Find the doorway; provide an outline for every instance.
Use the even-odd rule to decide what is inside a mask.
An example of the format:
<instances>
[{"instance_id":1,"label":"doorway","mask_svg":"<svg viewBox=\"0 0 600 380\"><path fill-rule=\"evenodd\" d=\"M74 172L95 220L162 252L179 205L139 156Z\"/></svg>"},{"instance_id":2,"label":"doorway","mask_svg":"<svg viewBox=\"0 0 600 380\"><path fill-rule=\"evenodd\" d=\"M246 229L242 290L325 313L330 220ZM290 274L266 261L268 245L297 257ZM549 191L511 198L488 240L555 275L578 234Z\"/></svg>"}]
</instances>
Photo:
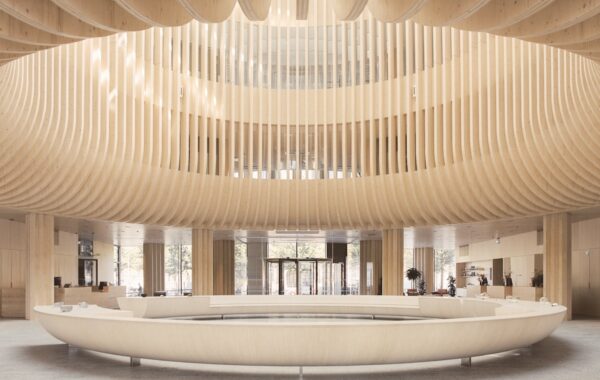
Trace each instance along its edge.
<instances>
[{"instance_id":1,"label":"doorway","mask_svg":"<svg viewBox=\"0 0 600 380\"><path fill-rule=\"evenodd\" d=\"M80 258L78 261L78 282L79 286L98 286L98 259L84 259Z\"/></svg>"},{"instance_id":2,"label":"doorway","mask_svg":"<svg viewBox=\"0 0 600 380\"><path fill-rule=\"evenodd\" d=\"M266 272L266 288L267 294L274 295L323 295L332 294L333 287L332 274L333 263L331 259L327 258L265 258Z\"/></svg>"}]
</instances>

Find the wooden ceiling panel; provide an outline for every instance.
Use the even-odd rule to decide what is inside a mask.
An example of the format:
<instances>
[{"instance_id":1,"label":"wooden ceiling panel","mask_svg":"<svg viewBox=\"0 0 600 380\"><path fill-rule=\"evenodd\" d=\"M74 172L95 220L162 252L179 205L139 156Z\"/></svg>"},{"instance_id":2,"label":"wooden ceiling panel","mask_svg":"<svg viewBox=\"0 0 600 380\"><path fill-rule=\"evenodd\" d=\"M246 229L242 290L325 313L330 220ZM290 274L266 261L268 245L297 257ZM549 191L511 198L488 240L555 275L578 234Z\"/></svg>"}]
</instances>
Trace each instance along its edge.
<instances>
[{"instance_id":1,"label":"wooden ceiling panel","mask_svg":"<svg viewBox=\"0 0 600 380\"><path fill-rule=\"evenodd\" d=\"M97 28L102 29L116 33L119 32L136 31L146 29L150 26L143 21L135 17L128 12L112 0L96 0L92 1L84 0L52 0L57 6L86 23L94 26Z\"/></svg>"},{"instance_id":2,"label":"wooden ceiling panel","mask_svg":"<svg viewBox=\"0 0 600 380\"><path fill-rule=\"evenodd\" d=\"M192 15L180 4L178 0L155 0L151 1L143 0L115 0L120 6L136 17L149 25L159 27L179 26L187 23L192 20Z\"/></svg>"},{"instance_id":3,"label":"wooden ceiling panel","mask_svg":"<svg viewBox=\"0 0 600 380\"><path fill-rule=\"evenodd\" d=\"M409 17L422 24L434 26L449 26L464 30L489 32L569 49L569 45L592 41L600 38L600 2L596 0L575 0L571 1L543 0L514 1L510 0L420 0L402 1L376 0L329 0L325 3L305 0L289 1L275 0L278 9L289 7L293 15L300 10L296 20L306 20L312 9L326 5L331 8L340 20L355 20L364 13L369 13L382 22L400 22ZM169 27L184 25L194 18L202 22L219 23L229 18L238 2L247 20L260 21L267 17L272 0L103 0L0 0L0 38L24 44L43 46L54 46L85 38L101 37L112 33L142 30L152 26ZM575 52L583 54L593 52L582 49L580 44ZM333 23L335 19L322 22ZM585 55L594 58L594 53Z\"/></svg>"},{"instance_id":4,"label":"wooden ceiling panel","mask_svg":"<svg viewBox=\"0 0 600 380\"><path fill-rule=\"evenodd\" d=\"M101 37L111 34L111 32L101 29L95 27L82 21L78 18L66 12L49 0L0 0L0 10L25 23L35 28L49 33L68 38L77 39Z\"/></svg>"}]
</instances>

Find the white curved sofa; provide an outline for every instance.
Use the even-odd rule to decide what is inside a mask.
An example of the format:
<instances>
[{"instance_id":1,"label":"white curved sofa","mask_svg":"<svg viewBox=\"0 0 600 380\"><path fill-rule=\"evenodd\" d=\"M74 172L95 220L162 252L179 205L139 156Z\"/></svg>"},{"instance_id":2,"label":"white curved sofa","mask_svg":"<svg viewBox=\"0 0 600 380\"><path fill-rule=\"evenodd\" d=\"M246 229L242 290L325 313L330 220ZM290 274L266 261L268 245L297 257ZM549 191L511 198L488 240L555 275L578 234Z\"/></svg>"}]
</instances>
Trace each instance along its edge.
<instances>
[{"instance_id":1,"label":"white curved sofa","mask_svg":"<svg viewBox=\"0 0 600 380\"><path fill-rule=\"evenodd\" d=\"M60 340L78 347L102 352L139 358L189 362L248 365L337 365L382 364L438 360L478 356L527 346L546 338L563 320L566 310L563 306L537 302L423 297L367 296L208 296L204 297L173 297L119 298L120 310L108 310L93 305L86 308L74 306L71 312L62 312L55 306L37 306L35 311L46 330ZM334 319L213 319L199 320L158 318L205 317L237 315L270 314L331 314L385 316L400 316L429 319L400 320Z\"/></svg>"}]
</instances>

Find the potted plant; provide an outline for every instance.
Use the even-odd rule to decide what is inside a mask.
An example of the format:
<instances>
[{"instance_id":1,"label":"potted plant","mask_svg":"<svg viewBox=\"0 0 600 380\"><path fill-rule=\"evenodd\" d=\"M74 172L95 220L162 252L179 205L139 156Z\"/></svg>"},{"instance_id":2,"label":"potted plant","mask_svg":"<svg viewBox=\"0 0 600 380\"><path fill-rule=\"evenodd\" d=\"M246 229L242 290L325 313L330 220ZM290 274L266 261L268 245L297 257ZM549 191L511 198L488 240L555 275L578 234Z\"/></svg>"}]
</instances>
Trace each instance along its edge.
<instances>
[{"instance_id":1,"label":"potted plant","mask_svg":"<svg viewBox=\"0 0 600 380\"><path fill-rule=\"evenodd\" d=\"M416 281L421 277L421 273L417 268L411 267L413 268L409 268L406 272L406 278L412 282L412 288L408 290L407 294L416 294Z\"/></svg>"},{"instance_id":2,"label":"potted plant","mask_svg":"<svg viewBox=\"0 0 600 380\"><path fill-rule=\"evenodd\" d=\"M424 279L425 278L421 278L421 279L418 284L418 294L422 296L423 295L426 293L426 283Z\"/></svg>"},{"instance_id":3,"label":"potted plant","mask_svg":"<svg viewBox=\"0 0 600 380\"><path fill-rule=\"evenodd\" d=\"M456 284L455 286L456 281L455 277L451 275L450 275L447 280L448 280L448 293L451 297L455 297L456 295Z\"/></svg>"}]
</instances>

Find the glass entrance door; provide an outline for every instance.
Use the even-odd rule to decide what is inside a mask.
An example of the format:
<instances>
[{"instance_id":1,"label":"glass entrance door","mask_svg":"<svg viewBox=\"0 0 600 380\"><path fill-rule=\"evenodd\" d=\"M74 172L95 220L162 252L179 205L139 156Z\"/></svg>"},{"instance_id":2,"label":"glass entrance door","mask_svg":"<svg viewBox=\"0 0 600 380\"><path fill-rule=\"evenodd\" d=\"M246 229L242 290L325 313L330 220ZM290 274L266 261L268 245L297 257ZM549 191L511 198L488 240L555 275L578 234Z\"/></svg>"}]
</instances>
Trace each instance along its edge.
<instances>
[{"instance_id":1,"label":"glass entrance door","mask_svg":"<svg viewBox=\"0 0 600 380\"><path fill-rule=\"evenodd\" d=\"M299 293L297 294L304 295L311 295L316 294L316 261L299 261Z\"/></svg>"},{"instance_id":2,"label":"glass entrance door","mask_svg":"<svg viewBox=\"0 0 600 380\"><path fill-rule=\"evenodd\" d=\"M319 261L317 264L317 294L332 294L331 289L332 291L331 281L332 275L331 277L332 261Z\"/></svg>"},{"instance_id":3,"label":"glass entrance door","mask_svg":"<svg viewBox=\"0 0 600 380\"><path fill-rule=\"evenodd\" d=\"M294 260L282 260L279 280L280 281L279 292L280 295L294 295L298 294L298 280L297 269L298 263Z\"/></svg>"},{"instance_id":4,"label":"glass entrance door","mask_svg":"<svg viewBox=\"0 0 600 380\"><path fill-rule=\"evenodd\" d=\"M274 262L270 261L265 265L267 265L266 288L266 294L271 295L275 295L279 294L279 262L277 261Z\"/></svg>"},{"instance_id":5,"label":"glass entrance door","mask_svg":"<svg viewBox=\"0 0 600 380\"><path fill-rule=\"evenodd\" d=\"M266 294L273 295L304 295L333 294L332 273L333 266L331 260L327 259L312 259L270 258L265 260L266 272Z\"/></svg>"}]
</instances>

